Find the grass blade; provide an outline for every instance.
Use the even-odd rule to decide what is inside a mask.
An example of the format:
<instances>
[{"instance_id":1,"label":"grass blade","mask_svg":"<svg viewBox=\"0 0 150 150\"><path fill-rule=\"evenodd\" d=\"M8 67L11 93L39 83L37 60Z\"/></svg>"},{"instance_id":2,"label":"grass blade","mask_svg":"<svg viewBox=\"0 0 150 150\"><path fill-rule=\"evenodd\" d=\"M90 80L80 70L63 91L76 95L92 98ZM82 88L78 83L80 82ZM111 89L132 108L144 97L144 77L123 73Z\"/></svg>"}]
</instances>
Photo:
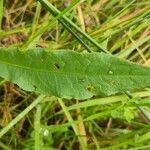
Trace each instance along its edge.
<instances>
[{"instance_id":1,"label":"grass blade","mask_svg":"<svg viewBox=\"0 0 150 150\"><path fill-rule=\"evenodd\" d=\"M86 33L84 32L78 27L70 20L65 16L62 16L62 18L63 22L67 22L65 23L67 24L71 27L77 32L81 34L85 39L89 41L94 45L101 51L106 52L104 53L109 53L106 49L105 50L103 46L102 46L91 37ZM37 0L40 2L46 7L48 11L52 12L54 16L56 16L60 14L61 12L59 10L46 0ZM83 44L82 42L81 44Z\"/></svg>"},{"instance_id":2,"label":"grass blade","mask_svg":"<svg viewBox=\"0 0 150 150\"><path fill-rule=\"evenodd\" d=\"M0 0L0 31L2 28L2 24L3 12L3 0Z\"/></svg>"},{"instance_id":3,"label":"grass blade","mask_svg":"<svg viewBox=\"0 0 150 150\"><path fill-rule=\"evenodd\" d=\"M14 119L5 127L0 131L0 138L5 134L18 122L27 114L28 114L29 110L30 111L38 104L45 98L45 95L41 95L35 100L23 111Z\"/></svg>"}]
</instances>

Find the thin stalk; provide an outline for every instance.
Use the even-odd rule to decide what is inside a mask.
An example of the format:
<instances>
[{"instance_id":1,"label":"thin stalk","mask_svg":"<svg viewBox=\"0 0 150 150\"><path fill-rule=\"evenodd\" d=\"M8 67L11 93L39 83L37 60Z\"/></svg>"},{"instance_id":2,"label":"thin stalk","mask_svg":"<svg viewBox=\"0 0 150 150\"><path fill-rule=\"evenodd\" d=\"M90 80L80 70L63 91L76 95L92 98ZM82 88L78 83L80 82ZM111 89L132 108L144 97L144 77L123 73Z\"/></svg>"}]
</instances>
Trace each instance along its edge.
<instances>
[{"instance_id":1,"label":"thin stalk","mask_svg":"<svg viewBox=\"0 0 150 150\"><path fill-rule=\"evenodd\" d=\"M36 107L35 120L34 124L35 130L35 150L40 150L41 143L40 140L41 142L40 133L40 127L41 113L41 106L39 103Z\"/></svg>"},{"instance_id":2,"label":"thin stalk","mask_svg":"<svg viewBox=\"0 0 150 150\"><path fill-rule=\"evenodd\" d=\"M3 148L0 150L13 150L10 148L6 145L0 141L0 148Z\"/></svg>"},{"instance_id":3,"label":"thin stalk","mask_svg":"<svg viewBox=\"0 0 150 150\"><path fill-rule=\"evenodd\" d=\"M124 9L122 9L111 18L110 20L106 21L106 23L110 22L111 21L117 17L124 11L132 5L136 0L132 0L132 1L127 4L127 5L122 8Z\"/></svg>"},{"instance_id":4,"label":"thin stalk","mask_svg":"<svg viewBox=\"0 0 150 150\"><path fill-rule=\"evenodd\" d=\"M89 41L94 45L100 50L106 53L110 53L105 49L96 41L85 32L84 32L70 20L65 16L62 16L62 18L57 20L60 20L58 21L62 20L61 22L62 24L62 21L66 23L75 30L76 30L76 32L80 33L85 39ZM41 2L41 4L45 6L47 10L53 14L55 16L59 15L61 12L59 10L46 0L39 0L37 1ZM83 44L82 42L81 44Z\"/></svg>"},{"instance_id":5,"label":"thin stalk","mask_svg":"<svg viewBox=\"0 0 150 150\"><path fill-rule=\"evenodd\" d=\"M138 110L145 116L148 121L150 121L150 114L141 106L137 106ZM129 91L125 91L124 93L131 99L133 99L133 97Z\"/></svg>"},{"instance_id":6,"label":"thin stalk","mask_svg":"<svg viewBox=\"0 0 150 150\"><path fill-rule=\"evenodd\" d=\"M0 31L2 29L2 25L3 13L3 5L4 1L2 0L0 0Z\"/></svg>"},{"instance_id":7,"label":"thin stalk","mask_svg":"<svg viewBox=\"0 0 150 150\"><path fill-rule=\"evenodd\" d=\"M71 116L71 115L67 109L67 108L64 103L62 99L58 98L58 101L62 108L69 122L72 123L72 127L74 131L80 142L82 149L82 150L86 150L87 148L82 138L80 136L82 135L79 135L79 133L78 129L74 123L74 121L72 117Z\"/></svg>"},{"instance_id":8,"label":"thin stalk","mask_svg":"<svg viewBox=\"0 0 150 150\"><path fill-rule=\"evenodd\" d=\"M99 106L117 103L119 102L123 102L127 100L128 99L126 95L114 95L116 96L111 96L102 98L98 98L94 99L93 100L92 104L90 99L86 101L81 102L77 104L72 105L67 108L69 110L67 111L72 110L79 108L88 108L90 107L99 105ZM137 97L137 96L141 98L143 97L147 97L150 96L150 91L142 91L140 92L136 92L132 94L134 96L132 97Z\"/></svg>"},{"instance_id":9,"label":"thin stalk","mask_svg":"<svg viewBox=\"0 0 150 150\"><path fill-rule=\"evenodd\" d=\"M33 34L32 35L22 47L21 49L23 50L23 51L28 49L34 45L45 31L49 28L53 27L58 19L59 19L65 14L69 11L73 9L75 5L76 5L78 4L80 0L75 0L71 5L64 10L58 15L53 19L45 23ZM39 4L41 4L40 1ZM38 10L39 11L39 7ZM39 14L39 12L37 13Z\"/></svg>"},{"instance_id":10,"label":"thin stalk","mask_svg":"<svg viewBox=\"0 0 150 150\"><path fill-rule=\"evenodd\" d=\"M14 119L5 127L0 131L0 138L5 134L18 122L30 111L39 103L45 98L45 95L41 95L35 100L23 111Z\"/></svg>"},{"instance_id":11,"label":"thin stalk","mask_svg":"<svg viewBox=\"0 0 150 150\"><path fill-rule=\"evenodd\" d=\"M33 36L38 25L39 19L40 19L41 7L41 3L37 2L36 13L35 11L35 16L32 23L32 31L31 36Z\"/></svg>"},{"instance_id":12,"label":"thin stalk","mask_svg":"<svg viewBox=\"0 0 150 150\"><path fill-rule=\"evenodd\" d=\"M73 35L84 47L88 52L92 52L91 48L82 40L83 39L79 37L81 36L77 36L79 35L75 33L77 32L75 32L66 24L61 20L59 20L60 23Z\"/></svg>"}]
</instances>

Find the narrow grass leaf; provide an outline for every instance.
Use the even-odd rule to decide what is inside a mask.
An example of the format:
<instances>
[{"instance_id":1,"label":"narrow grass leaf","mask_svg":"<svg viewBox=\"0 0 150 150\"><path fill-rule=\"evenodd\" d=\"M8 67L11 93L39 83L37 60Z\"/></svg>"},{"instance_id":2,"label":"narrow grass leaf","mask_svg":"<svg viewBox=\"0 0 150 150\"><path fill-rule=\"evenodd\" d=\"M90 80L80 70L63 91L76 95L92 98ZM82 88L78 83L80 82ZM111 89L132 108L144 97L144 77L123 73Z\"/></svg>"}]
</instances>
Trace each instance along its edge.
<instances>
[{"instance_id":1,"label":"narrow grass leaf","mask_svg":"<svg viewBox=\"0 0 150 150\"><path fill-rule=\"evenodd\" d=\"M0 31L2 28L2 24L3 12L3 0L0 0Z\"/></svg>"}]
</instances>

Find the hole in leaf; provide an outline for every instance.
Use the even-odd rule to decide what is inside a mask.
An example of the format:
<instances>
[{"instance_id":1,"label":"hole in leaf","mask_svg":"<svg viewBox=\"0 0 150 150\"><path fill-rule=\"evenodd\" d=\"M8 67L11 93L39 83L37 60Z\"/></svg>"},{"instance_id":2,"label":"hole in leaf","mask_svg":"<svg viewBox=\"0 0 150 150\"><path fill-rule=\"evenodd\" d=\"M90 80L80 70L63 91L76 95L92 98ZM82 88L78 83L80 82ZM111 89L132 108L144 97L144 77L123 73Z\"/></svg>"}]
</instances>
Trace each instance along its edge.
<instances>
[{"instance_id":1,"label":"hole in leaf","mask_svg":"<svg viewBox=\"0 0 150 150\"><path fill-rule=\"evenodd\" d=\"M85 88L90 92L94 92L96 89L96 87L91 84L90 84Z\"/></svg>"},{"instance_id":2,"label":"hole in leaf","mask_svg":"<svg viewBox=\"0 0 150 150\"><path fill-rule=\"evenodd\" d=\"M116 85L116 83L113 79L111 82L111 85Z\"/></svg>"},{"instance_id":3,"label":"hole in leaf","mask_svg":"<svg viewBox=\"0 0 150 150\"><path fill-rule=\"evenodd\" d=\"M54 66L56 69L60 69L60 65L56 63L55 62Z\"/></svg>"},{"instance_id":4,"label":"hole in leaf","mask_svg":"<svg viewBox=\"0 0 150 150\"><path fill-rule=\"evenodd\" d=\"M33 85L34 91L36 91L37 87L36 85Z\"/></svg>"},{"instance_id":5,"label":"hole in leaf","mask_svg":"<svg viewBox=\"0 0 150 150\"><path fill-rule=\"evenodd\" d=\"M85 79L84 78L80 78L79 81L82 83L84 83Z\"/></svg>"}]
</instances>

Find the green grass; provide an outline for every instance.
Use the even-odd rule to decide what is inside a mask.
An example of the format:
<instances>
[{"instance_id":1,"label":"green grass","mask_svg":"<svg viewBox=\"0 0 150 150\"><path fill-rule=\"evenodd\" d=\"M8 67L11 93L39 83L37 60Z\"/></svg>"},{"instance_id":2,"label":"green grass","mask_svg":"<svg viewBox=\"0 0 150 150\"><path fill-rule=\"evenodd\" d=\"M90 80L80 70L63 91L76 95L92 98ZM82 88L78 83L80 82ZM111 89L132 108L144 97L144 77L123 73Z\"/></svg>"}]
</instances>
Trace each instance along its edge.
<instances>
[{"instance_id":1,"label":"green grass","mask_svg":"<svg viewBox=\"0 0 150 150\"><path fill-rule=\"evenodd\" d=\"M0 149L5 150L29 150L33 149L38 150L46 150L63 149L72 150L81 149L120 150L124 149L127 150L150 149L150 124L149 115L150 97L150 89L148 88L133 92L130 98L124 93L107 97L95 97L83 101L73 100L63 100L53 96L45 97L46 96L27 92L7 81L0 78ZM33 47L45 47L50 50L69 49L74 50L79 52L84 51L104 51L139 64L150 66L150 1L146 0L138 1L134 0L130 1L126 0L90 0L82 2L77 0L71 2L67 1L57 1L51 0L50 10L54 12L54 16L45 9L41 3L33 0L27 1L16 1L18 0L6 1L0 0L0 12L5 12L0 14L0 47L18 47L24 50ZM141 111L137 108L143 107Z\"/></svg>"}]
</instances>

